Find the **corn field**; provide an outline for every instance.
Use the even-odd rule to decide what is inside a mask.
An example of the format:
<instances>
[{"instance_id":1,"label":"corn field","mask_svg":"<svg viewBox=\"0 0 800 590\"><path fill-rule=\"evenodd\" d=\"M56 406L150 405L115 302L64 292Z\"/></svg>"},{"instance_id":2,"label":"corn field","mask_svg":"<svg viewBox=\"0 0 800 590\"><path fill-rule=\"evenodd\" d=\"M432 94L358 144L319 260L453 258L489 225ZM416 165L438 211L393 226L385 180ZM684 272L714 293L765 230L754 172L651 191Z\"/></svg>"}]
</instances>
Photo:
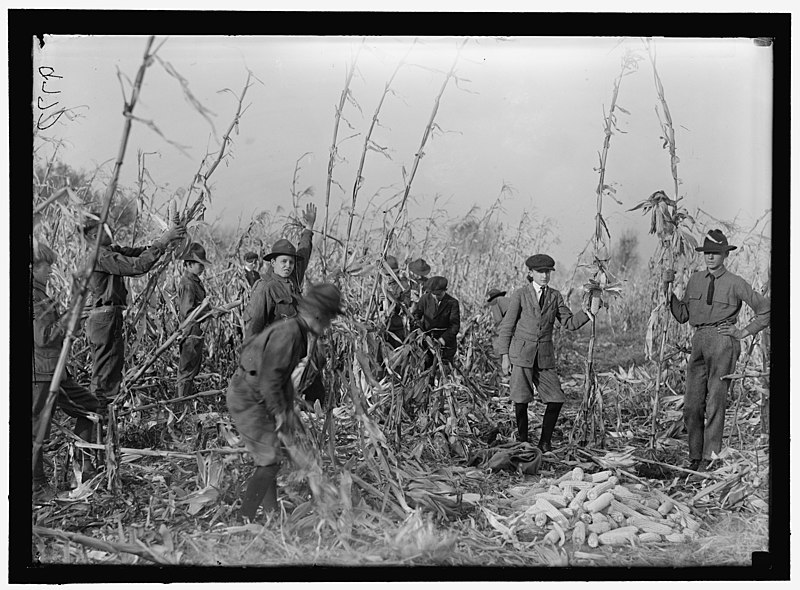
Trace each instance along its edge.
<instances>
[{"instance_id":1,"label":"corn field","mask_svg":"<svg viewBox=\"0 0 800 590\"><path fill-rule=\"evenodd\" d=\"M384 99L360 133L365 144L347 211L328 203L348 108L353 109L348 77L335 110L325 196L303 187L302 169L317 164L300 157L286 185L292 196L292 210L261 210L232 228L205 221L204 212L216 195L212 176L221 163L235 168L235 131L248 125L248 88L259 82L248 73L231 97L228 129L215 129L219 148L198 162L194 178L171 179L177 190L150 175L147 152L127 153L119 164L137 170L137 182L103 195L112 179L106 168L76 171L59 158L60 145L49 160L34 149L32 239L50 245L58 255L48 291L62 309L71 309L92 246L79 231L85 215L106 205L118 245L148 245L171 225L174 210L188 232L146 275L126 279L131 298L126 310L124 379L117 407L114 470L102 469L89 481L76 481L75 457L88 451L97 465L108 465L108 443L90 445L72 435L68 416L54 411L52 432L45 446L46 470L60 495L32 511L32 564L180 565L493 566L556 567L749 565L752 551L768 551L770 359L769 329L745 341L730 387L723 451L701 478L684 467L687 446L682 409L691 332L666 314L659 275L668 257L684 285L703 257L658 226L658 245L648 260L622 268L599 203L611 194L615 165L601 161L595 246L558 277L571 309L579 309L584 285L602 276L606 305L592 322L592 332L556 330L556 362L567 400L555 434L556 453L545 455L537 476L520 470L530 446L517 442L508 381L491 346L496 333L484 296L491 286L510 291L525 285L525 257L552 248L558 238L550 221L531 209L514 225L502 216L504 205L519 197L511 183L498 182L495 196L461 216L452 216L433 199L429 217L413 217L407 206L416 173L425 171L424 151L438 149L429 139L457 86L461 51L468 38L457 49L433 104L404 187L382 204L358 192L380 147L371 136ZM302 227L300 213L309 202L322 209L305 284L331 281L341 289L345 310L323 337L325 401L301 414L301 433L286 444L287 458L279 474L280 512L244 526L235 522L238 501L253 464L225 406L225 389L238 365L249 289L242 272L244 252L266 253L280 237L297 243ZM453 371L442 372L439 361L425 371L426 337L416 330L396 349L386 344L387 318L381 306L392 280L383 261L388 253L402 262L421 257L449 280L448 291L460 301L462 321ZM726 265L763 295L770 296L771 210L750 227L713 217L684 198L674 210L661 210L656 199L642 211L656 222L668 219L684 239L698 241L711 228L721 228L738 249ZM201 242L212 264L201 278L206 291L203 364L192 397L176 398L178 346L186 327L178 317L177 290L183 270L179 255L188 242ZM92 377L90 345L81 329L70 347L68 362L74 380L87 385ZM614 118L625 116L614 109L605 113L605 153L613 152ZM144 59L144 69L172 68L159 57L160 38ZM637 64L629 55L612 90L624 104L623 76ZM753 311L743 305L739 325L748 323ZM663 87L653 95L663 110L666 100ZM393 93L394 75L385 84L384 98ZM641 49L639 68L646 69L648 51ZM666 167L677 148L667 142ZM35 135L34 148L52 140ZM347 73L358 69L356 53Z\"/></svg>"}]
</instances>

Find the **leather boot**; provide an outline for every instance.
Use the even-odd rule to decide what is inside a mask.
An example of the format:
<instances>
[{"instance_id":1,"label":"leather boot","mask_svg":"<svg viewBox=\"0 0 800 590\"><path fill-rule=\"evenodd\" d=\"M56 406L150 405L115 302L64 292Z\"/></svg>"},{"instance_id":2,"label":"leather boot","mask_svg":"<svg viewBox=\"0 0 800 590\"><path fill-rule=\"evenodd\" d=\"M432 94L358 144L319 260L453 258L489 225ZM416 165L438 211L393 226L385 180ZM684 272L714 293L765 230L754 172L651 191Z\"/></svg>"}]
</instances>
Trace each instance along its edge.
<instances>
[{"instance_id":1,"label":"leather boot","mask_svg":"<svg viewBox=\"0 0 800 590\"><path fill-rule=\"evenodd\" d=\"M553 402L548 402L543 419L541 434L537 446L544 452L548 452L552 450L551 438L563 403Z\"/></svg>"},{"instance_id":2,"label":"leather boot","mask_svg":"<svg viewBox=\"0 0 800 590\"><path fill-rule=\"evenodd\" d=\"M528 442L528 415L527 411L528 405L527 403L515 403L515 416L519 442Z\"/></svg>"}]
</instances>

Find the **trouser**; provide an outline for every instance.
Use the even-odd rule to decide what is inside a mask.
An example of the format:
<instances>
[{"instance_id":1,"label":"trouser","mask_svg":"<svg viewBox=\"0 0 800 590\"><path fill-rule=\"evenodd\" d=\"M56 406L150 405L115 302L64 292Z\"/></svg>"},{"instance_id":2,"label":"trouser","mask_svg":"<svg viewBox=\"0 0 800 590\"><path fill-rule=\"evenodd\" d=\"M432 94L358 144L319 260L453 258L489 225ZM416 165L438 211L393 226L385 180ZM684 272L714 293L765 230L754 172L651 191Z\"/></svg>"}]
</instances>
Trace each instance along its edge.
<instances>
[{"instance_id":1,"label":"trouser","mask_svg":"<svg viewBox=\"0 0 800 590\"><path fill-rule=\"evenodd\" d=\"M712 453L720 453L721 449L729 381L720 378L734 371L740 348L739 342L730 336L719 334L716 327L701 327L695 333L692 340L692 351L687 365L686 388L684 399L684 419L688 434L690 460L711 459Z\"/></svg>"},{"instance_id":2,"label":"trouser","mask_svg":"<svg viewBox=\"0 0 800 590\"><path fill-rule=\"evenodd\" d=\"M180 354L177 377L177 393L178 397L188 396L194 393L194 379L199 373L202 361L204 340L201 327L194 324L180 345Z\"/></svg>"},{"instance_id":3,"label":"trouser","mask_svg":"<svg viewBox=\"0 0 800 590\"><path fill-rule=\"evenodd\" d=\"M87 442L94 442L93 422L85 416L87 412L97 412L99 403L96 397L86 388L73 380L69 374L65 374L60 383L59 392L56 401L57 406L69 416L76 418L75 434ZM32 385L32 423L33 441L35 441L43 418L42 414L49 392L51 381L34 381ZM42 447L40 447L33 475L34 483L39 484L45 483L46 477L44 472ZM46 428L42 446L49 437L55 407L54 407Z\"/></svg>"},{"instance_id":4,"label":"trouser","mask_svg":"<svg viewBox=\"0 0 800 590\"><path fill-rule=\"evenodd\" d=\"M91 390L101 403L107 404L117 396L122 379L122 374L124 359L124 348L122 306L104 306L92 309L86 322L86 334L91 346L93 363L92 368Z\"/></svg>"}]
</instances>

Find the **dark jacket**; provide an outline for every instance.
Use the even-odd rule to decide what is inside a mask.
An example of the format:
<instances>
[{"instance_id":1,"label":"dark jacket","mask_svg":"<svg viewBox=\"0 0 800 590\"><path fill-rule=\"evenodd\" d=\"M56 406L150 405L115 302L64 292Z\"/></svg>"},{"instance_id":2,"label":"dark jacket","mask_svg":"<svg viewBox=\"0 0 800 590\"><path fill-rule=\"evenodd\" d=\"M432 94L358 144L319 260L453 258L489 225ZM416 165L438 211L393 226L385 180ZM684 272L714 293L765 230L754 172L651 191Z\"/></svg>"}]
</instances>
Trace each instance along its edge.
<instances>
[{"instance_id":1,"label":"dark jacket","mask_svg":"<svg viewBox=\"0 0 800 590\"><path fill-rule=\"evenodd\" d=\"M199 277L192 273L185 271L179 284L177 292L179 305L179 317L180 321L184 321L190 313L202 303L206 296L206 292Z\"/></svg>"},{"instance_id":2,"label":"dark jacket","mask_svg":"<svg viewBox=\"0 0 800 590\"><path fill-rule=\"evenodd\" d=\"M295 268L291 275L285 279L270 272L264 273L261 279L256 282L251 293L250 299L243 313L243 319L245 323L245 339L260 332L277 320L294 317L297 313L297 307L300 296L304 278L312 248L312 230L303 230L297 251L304 258L297 258Z\"/></svg>"},{"instance_id":3,"label":"dark jacket","mask_svg":"<svg viewBox=\"0 0 800 590\"><path fill-rule=\"evenodd\" d=\"M560 320L561 324L571 330L576 330L590 320L583 310L574 315L564 302L563 297L557 290L547 287L543 307L540 308L532 283L513 292L509 301L509 307L500 325L497 341L497 351L500 355L508 354L511 364L522 367L533 367L536 360L540 369L555 368L555 351L553 341L553 330L556 319Z\"/></svg>"},{"instance_id":4,"label":"dark jacket","mask_svg":"<svg viewBox=\"0 0 800 590\"><path fill-rule=\"evenodd\" d=\"M442 357L447 358L453 358L457 348L456 338L460 328L460 306L458 301L446 292L437 307L436 297L431 293L424 293L414 310L414 317L421 328L433 338L443 338L445 343L442 350Z\"/></svg>"},{"instance_id":5,"label":"dark jacket","mask_svg":"<svg viewBox=\"0 0 800 590\"><path fill-rule=\"evenodd\" d=\"M162 255L164 250L158 245L154 244L148 247L138 247L132 248L113 245L100 247L97 260L89 281L89 287L91 299L88 307L98 307L110 305L126 306L128 293L124 280L124 276L137 276L147 273Z\"/></svg>"}]
</instances>

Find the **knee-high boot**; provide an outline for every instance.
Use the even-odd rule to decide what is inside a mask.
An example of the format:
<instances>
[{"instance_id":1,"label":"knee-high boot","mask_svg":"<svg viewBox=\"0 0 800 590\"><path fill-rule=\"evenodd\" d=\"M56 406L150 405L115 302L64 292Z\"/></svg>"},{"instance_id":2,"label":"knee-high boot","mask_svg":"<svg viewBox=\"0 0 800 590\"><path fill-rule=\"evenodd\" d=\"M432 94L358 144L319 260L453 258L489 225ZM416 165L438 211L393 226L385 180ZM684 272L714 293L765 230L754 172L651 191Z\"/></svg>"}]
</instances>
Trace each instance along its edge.
<instances>
[{"instance_id":1,"label":"knee-high boot","mask_svg":"<svg viewBox=\"0 0 800 590\"><path fill-rule=\"evenodd\" d=\"M518 436L518 441L523 442L528 442L528 415L527 411L528 405L527 403L515 403L515 414Z\"/></svg>"}]
</instances>

